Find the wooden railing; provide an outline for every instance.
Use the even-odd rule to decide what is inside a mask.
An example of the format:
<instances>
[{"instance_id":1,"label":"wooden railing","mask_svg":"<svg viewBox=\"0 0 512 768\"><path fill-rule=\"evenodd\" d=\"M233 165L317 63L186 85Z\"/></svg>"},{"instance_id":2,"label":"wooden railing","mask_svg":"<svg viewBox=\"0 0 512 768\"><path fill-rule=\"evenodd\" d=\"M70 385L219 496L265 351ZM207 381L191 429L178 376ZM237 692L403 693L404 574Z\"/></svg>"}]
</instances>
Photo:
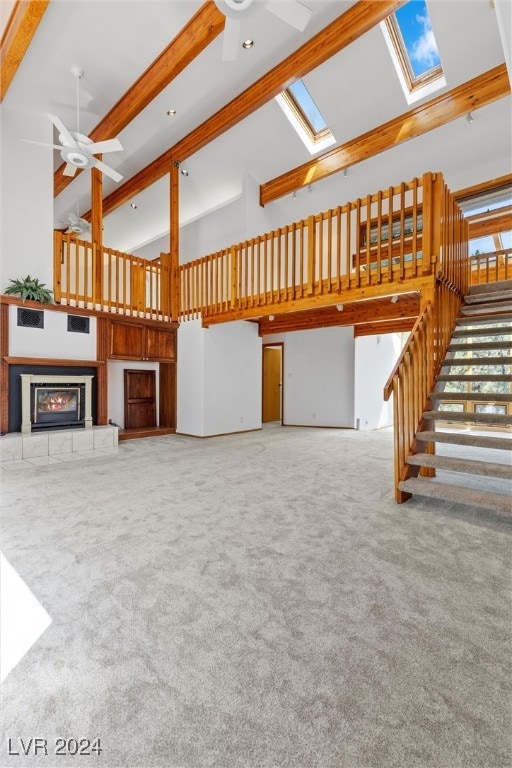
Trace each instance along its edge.
<instances>
[{"instance_id":1,"label":"wooden railing","mask_svg":"<svg viewBox=\"0 0 512 768\"><path fill-rule=\"evenodd\" d=\"M470 256L470 280L471 284L477 284L505 280L512 279L512 248L498 251L474 255Z\"/></svg>"},{"instance_id":2,"label":"wooden railing","mask_svg":"<svg viewBox=\"0 0 512 768\"><path fill-rule=\"evenodd\" d=\"M433 248L439 253L436 283L431 295L425 297L425 305L384 388L384 400L393 395L395 445L394 456L395 495L398 502L404 502L411 495L400 491L399 483L418 472L418 468L407 464L408 456L421 451L434 452L434 443L423 444L418 448L416 433L423 429L423 412L429 409L429 397L434 387L435 379L450 342L463 297L467 290L470 274L468 254L468 226L458 206L446 187L443 183L436 188L433 200L434 209L439 212L439 225L433 233ZM421 470L426 474L432 474L433 470Z\"/></svg>"},{"instance_id":3,"label":"wooden railing","mask_svg":"<svg viewBox=\"0 0 512 768\"><path fill-rule=\"evenodd\" d=\"M56 302L72 306L96 309L116 313L156 319L168 319L170 315L170 299L169 256L165 254L155 261L150 261L106 247L99 249L92 242L82 241L58 231L54 232L54 293Z\"/></svg>"},{"instance_id":4,"label":"wooden railing","mask_svg":"<svg viewBox=\"0 0 512 768\"><path fill-rule=\"evenodd\" d=\"M424 176L302 220L180 266L181 284L181 317L185 319L232 313L235 309L249 317L262 307L279 307L291 302L303 301L320 296L401 281L434 273L436 256L432 248L435 230L434 217L442 214L433 208L433 189L443 181L439 173Z\"/></svg>"}]
</instances>

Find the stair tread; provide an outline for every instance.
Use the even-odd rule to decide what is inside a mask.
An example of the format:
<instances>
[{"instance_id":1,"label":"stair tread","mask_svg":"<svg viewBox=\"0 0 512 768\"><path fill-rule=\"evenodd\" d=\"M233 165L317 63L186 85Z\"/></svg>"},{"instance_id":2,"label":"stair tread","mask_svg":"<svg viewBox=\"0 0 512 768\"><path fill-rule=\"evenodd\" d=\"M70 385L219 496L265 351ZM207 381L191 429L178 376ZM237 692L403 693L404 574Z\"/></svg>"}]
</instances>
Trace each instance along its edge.
<instances>
[{"instance_id":1,"label":"stair tread","mask_svg":"<svg viewBox=\"0 0 512 768\"><path fill-rule=\"evenodd\" d=\"M512 364L512 356L503 356L501 357L465 358L446 358L441 362L441 367L454 366L471 365L472 367L476 366L495 365L508 365Z\"/></svg>"},{"instance_id":2,"label":"stair tread","mask_svg":"<svg viewBox=\"0 0 512 768\"><path fill-rule=\"evenodd\" d=\"M443 374L436 376L436 381L443 382L455 382L459 381L476 382L512 382L512 375L480 374Z\"/></svg>"},{"instance_id":3,"label":"stair tread","mask_svg":"<svg viewBox=\"0 0 512 768\"><path fill-rule=\"evenodd\" d=\"M472 305L465 305L461 307L461 311L464 315L468 314L475 315L479 312L485 313L490 310L496 313L501 310L506 311L510 311L512 308L512 301L503 301L501 302L491 302Z\"/></svg>"},{"instance_id":4,"label":"stair tread","mask_svg":"<svg viewBox=\"0 0 512 768\"><path fill-rule=\"evenodd\" d=\"M512 426L512 415L495 414L485 413L477 413L465 411L460 412L441 410L430 410L423 413L423 419L428 419L463 422L475 424L489 424L507 426Z\"/></svg>"},{"instance_id":5,"label":"stair tread","mask_svg":"<svg viewBox=\"0 0 512 768\"><path fill-rule=\"evenodd\" d=\"M510 290L503 290L501 291L483 292L467 295L465 298L465 302L472 305L480 302L497 301L507 300L512 301L512 295Z\"/></svg>"},{"instance_id":6,"label":"stair tread","mask_svg":"<svg viewBox=\"0 0 512 768\"><path fill-rule=\"evenodd\" d=\"M455 329L452 336L456 338L475 337L481 336L488 337L495 335L512 335L512 326L505 327L501 327L494 327L478 329L468 328L464 327Z\"/></svg>"},{"instance_id":7,"label":"stair tread","mask_svg":"<svg viewBox=\"0 0 512 768\"><path fill-rule=\"evenodd\" d=\"M416 439L421 442L435 442L453 444L490 449L512 451L512 439L508 438L489 435L476 435L471 433L434 431L432 430L424 430L416 434Z\"/></svg>"},{"instance_id":8,"label":"stair tread","mask_svg":"<svg viewBox=\"0 0 512 768\"><path fill-rule=\"evenodd\" d=\"M475 350L498 349L508 349L512 348L512 341L496 340L493 341L489 340L482 342L476 342L472 341L460 343L450 343L447 348L448 351L468 351Z\"/></svg>"},{"instance_id":9,"label":"stair tread","mask_svg":"<svg viewBox=\"0 0 512 768\"><path fill-rule=\"evenodd\" d=\"M511 512L512 501L509 495L473 489L461 486L444 483L431 479L416 477L399 483L400 490L410 493L444 500L501 512Z\"/></svg>"},{"instance_id":10,"label":"stair tread","mask_svg":"<svg viewBox=\"0 0 512 768\"><path fill-rule=\"evenodd\" d=\"M430 394L430 398L436 400L456 400L478 402L501 403L499 402L512 403L512 394L508 393L464 393L440 391L442 392L433 392Z\"/></svg>"},{"instance_id":11,"label":"stair tread","mask_svg":"<svg viewBox=\"0 0 512 768\"><path fill-rule=\"evenodd\" d=\"M480 325L490 323L509 323L512 319L512 313L508 312L501 313L488 313L477 316L457 317L457 326Z\"/></svg>"},{"instance_id":12,"label":"stair tread","mask_svg":"<svg viewBox=\"0 0 512 768\"><path fill-rule=\"evenodd\" d=\"M507 279L509 280L492 281L471 286L469 289L468 295L472 295L480 293L499 292L506 290L512 290L512 279Z\"/></svg>"},{"instance_id":13,"label":"stair tread","mask_svg":"<svg viewBox=\"0 0 512 768\"><path fill-rule=\"evenodd\" d=\"M433 454L418 453L413 455L408 458L408 464L419 466L433 467L446 470L501 478L512 479L512 465L509 463L490 462L478 460L444 456Z\"/></svg>"}]
</instances>

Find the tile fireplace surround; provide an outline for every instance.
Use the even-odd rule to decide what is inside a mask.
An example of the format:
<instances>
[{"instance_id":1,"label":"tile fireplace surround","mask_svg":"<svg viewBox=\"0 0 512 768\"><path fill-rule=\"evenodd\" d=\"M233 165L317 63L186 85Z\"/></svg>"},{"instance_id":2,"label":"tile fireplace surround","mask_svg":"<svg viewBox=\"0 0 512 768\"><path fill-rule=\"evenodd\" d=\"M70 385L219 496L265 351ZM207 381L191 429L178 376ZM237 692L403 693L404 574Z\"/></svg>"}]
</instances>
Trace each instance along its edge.
<instances>
[{"instance_id":1,"label":"tile fireplace surround","mask_svg":"<svg viewBox=\"0 0 512 768\"><path fill-rule=\"evenodd\" d=\"M28 434L10 433L0 437L0 462L3 469L16 468L22 464L43 465L82 458L97 456L103 453L110 453L116 450L118 445L118 427L108 426L95 426L89 429L80 428L76 429L42 431Z\"/></svg>"}]
</instances>

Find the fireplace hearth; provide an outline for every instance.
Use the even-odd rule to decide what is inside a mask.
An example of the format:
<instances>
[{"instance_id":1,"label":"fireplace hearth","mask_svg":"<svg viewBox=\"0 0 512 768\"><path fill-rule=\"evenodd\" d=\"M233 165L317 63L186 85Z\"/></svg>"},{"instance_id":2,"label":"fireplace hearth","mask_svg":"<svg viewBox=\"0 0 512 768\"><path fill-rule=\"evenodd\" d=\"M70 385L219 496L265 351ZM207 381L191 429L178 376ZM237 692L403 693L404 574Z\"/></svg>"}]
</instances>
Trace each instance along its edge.
<instances>
[{"instance_id":1,"label":"fireplace hearth","mask_svg":"<svg viewBox=\"0 0 512 768\"><path fill-rule=\"evenodd\" d=\"M22 416L21 433L27 433L39 430L49 430L85 428L92 428L92 400L91 396L93 376L77 376L21 374Z\"/></svg>"}]
</instances>

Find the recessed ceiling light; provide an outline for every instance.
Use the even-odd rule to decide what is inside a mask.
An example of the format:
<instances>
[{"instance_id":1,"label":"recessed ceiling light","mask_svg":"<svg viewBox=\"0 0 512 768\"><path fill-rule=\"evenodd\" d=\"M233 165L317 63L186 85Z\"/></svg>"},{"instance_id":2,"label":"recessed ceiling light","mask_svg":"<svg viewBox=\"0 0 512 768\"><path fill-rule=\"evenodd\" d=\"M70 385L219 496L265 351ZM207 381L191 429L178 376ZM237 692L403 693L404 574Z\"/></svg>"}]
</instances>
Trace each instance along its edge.
<instances>
[{"instance_id":1,"label":"recessed ceiling light","mask_svg":"<svg viewBox=\"0 0 512 768\"><path fill-rule=\"evenodd\" d=\"M242 47L247 50L248 49L252 48L254 45L254 41L251 39L247 39L242 43Z\"/></svg>"},{"instance_id":2,"label":"recessed ceiling light","mask_svg":"<svg viewBox=\"0 0 512 768\"><path fill-rule=\"evenodd\" d=\"M189 172L184 167L182 170L181 168L181 173L184 177L188 177L189 176Z\"/></svg>"},{"instance_id":3,"label":"recessed ceiling light","mask_svg":"<svg viewBox=\"0 0 512 768\"><path fill-rule=\"evenodd\" d=\"M176 110L174 109L170 109L165 113L169 116L175 116L176 114Z\"/></svg>"},{"instance_id":4,"label":"recessed ceiling light","mask_svg":"<svg viewBox=\"0 0 512 768\"><path fill-rule=\"evenodd\" d=\"M131 202L130 205L132 209L137 209L137 204L133 202Z\"/></svg>"}]
</instances>

